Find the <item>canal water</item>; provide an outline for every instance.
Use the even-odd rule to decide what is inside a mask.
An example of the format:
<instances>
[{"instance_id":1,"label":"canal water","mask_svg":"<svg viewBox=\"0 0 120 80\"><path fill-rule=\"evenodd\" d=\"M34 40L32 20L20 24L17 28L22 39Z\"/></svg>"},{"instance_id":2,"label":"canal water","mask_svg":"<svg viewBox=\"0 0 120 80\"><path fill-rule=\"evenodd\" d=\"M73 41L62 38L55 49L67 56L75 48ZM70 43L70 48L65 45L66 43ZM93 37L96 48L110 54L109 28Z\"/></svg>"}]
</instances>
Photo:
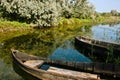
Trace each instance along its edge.
<instances>
[{"instance_id":1,"label":"canal water","mask_svg":"<svg viewBox=\"0 0 120 80\"><path fill-rule=\"evenodd\" d=\"M64 60L80 62L94 62L94 60L92 57L84 55L85 54L78 50L77 50L74 44L74 37L79 35L86 36L99 40L110 42L112 42L120 44L120 24L96 24L98 25L89 26L91 25L77 26L73 26L69 27L65 26L61 27L54 27L49 29L35 30L20 31L12 32L8 32L0 33L0 80L25 80L20 77L20 76L16 74L12 68L12 65L10 55L10 49L13 48L21 51L26 53L38 56L47 57L53 59ZM116 60L116 61L120 61L120 58Z\"/></svg>"}]
</instances>

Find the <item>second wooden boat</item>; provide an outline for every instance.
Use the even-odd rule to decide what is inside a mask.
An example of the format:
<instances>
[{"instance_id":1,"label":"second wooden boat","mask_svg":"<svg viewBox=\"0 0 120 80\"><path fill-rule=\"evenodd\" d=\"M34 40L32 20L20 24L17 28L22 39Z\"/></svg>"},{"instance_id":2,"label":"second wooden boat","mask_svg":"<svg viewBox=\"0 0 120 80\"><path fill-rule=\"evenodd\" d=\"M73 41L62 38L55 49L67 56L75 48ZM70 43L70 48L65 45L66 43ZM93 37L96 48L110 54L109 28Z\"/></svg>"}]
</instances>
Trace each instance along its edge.
<instances>
[{"instance_id":1,"label":"second wooden boat","mask_svg":"<svg viewBox=\"0 0 120 80\"><path fill-rule=\"evenodd\" d=\"M75 37L75 45L80 48L83 48L90 51L92 53L97 53L101 55L103 55L104 58L104 55L111 54L115 54L116 56L120 55L120 44L115 43L105 42L97 40L96 40L89 38L81 36L77 36L79 37Z\"/></svg>"}]
</instances>

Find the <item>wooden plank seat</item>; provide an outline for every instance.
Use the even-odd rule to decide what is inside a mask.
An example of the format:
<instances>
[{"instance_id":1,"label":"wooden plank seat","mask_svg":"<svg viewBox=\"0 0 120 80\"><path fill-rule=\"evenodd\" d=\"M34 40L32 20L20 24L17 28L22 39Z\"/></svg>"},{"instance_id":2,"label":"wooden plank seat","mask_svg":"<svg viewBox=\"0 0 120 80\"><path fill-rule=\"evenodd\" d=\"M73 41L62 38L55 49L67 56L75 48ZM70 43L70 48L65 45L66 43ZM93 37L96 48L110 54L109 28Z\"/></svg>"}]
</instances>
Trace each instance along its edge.
<instances>
[{"instance_id":1,"label":"wooden plank seat","mask_svg":"<svg viewBox=\"0 0 120 80\"><path fill-rule=\"evenodd\" d=\"M33 68L35 68L43 64L45 62L42 60L27 60L29 61L25 61L24 64Z\"/></svg>"}]
</instances>

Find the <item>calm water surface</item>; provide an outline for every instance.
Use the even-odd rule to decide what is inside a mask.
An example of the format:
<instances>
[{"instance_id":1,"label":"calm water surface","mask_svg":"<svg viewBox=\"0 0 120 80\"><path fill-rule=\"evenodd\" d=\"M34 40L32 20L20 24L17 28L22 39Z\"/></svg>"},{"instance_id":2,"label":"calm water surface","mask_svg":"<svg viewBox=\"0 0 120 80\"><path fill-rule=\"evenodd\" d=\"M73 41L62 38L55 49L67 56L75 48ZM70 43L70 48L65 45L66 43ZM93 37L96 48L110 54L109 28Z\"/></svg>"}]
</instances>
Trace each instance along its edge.
<instances>
[{"instance_id":1,"label":"calm water surface","mask_svg":"<svg viewBox=\"0 0 120 80\"><path fill-rule=\"evenodd\" d=\"M100 25L88 26L80 26L72 28L62 27L64 28L54 28L41 30L25 31L21 31L4 33L0 33L0 80L23 80L21 77L16 74L12 68L12 65L10 55L10 48L14 48L27 53L30 54L38 56L47 57L53 59L66 60L70 61L83 62L93 62L93 59L86 56L75 48L74 43L74 37L78 35L81 35L88 36L91 38L111 42L120 43L120 24L112 25L108 25L110 24L105 25L99 24Z\"/></svg>"},{"instance_id":2,"label":"calm water surface","mask_svg":"<svg viewBox=\"0 0 120 80\"><path fill-rule=\"evenodd\" d=\"M105 41L109 42L120 43L120 24L113 25L107 24L108 25L104 25L98 24L100 25L96 25L91 28L91 32L92 38L99 40Z\"/></svg>"}]
</instances>

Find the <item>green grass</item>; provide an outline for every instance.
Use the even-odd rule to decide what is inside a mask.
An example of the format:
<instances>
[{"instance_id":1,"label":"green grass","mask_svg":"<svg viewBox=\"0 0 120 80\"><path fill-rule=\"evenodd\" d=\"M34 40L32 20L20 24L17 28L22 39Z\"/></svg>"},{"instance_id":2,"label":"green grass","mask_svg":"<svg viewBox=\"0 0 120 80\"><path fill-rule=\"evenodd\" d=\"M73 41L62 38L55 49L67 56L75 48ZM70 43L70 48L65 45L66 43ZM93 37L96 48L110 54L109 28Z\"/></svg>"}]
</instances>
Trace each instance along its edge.
<instances>
[{"instance_id":1,"label":"green grass","mask_svg":"<svg viewBox=\"0 0 120 80\"><path fill-rule=\"evenodd\" d=\"M20 27L28 27L29 25L29 24L17 22L18 21L6 21L0 20L0 28L3 27L15 27L13 28Z\"/></svg>"},{"instance_id":2,"label":"green grass","mask_svg":"<svg viewBox=\"0 0 120 80\"><path fill-rule=\"evenodd\" d=\"M96 18L96 22L99 23L109 23L116 22L120 22L120 17L112 16L108 17L100 17Z\"/></svg>"},{"instance_id":3,"label":"green grass","mask_svg":"<svg viewBox=\"0 0 120 80\"><path fill-rule=\"evenodd\" d=\"M12 21L8 20L7 19L2 17L2 13L0 11L0 32L4 30L4 31L8 31L22 29L26 29L30 28L30 25L29 24L16 21Z\"/></svg>"},{"instance_id":4,"label":"green grass","mask_svg":"<svg viewBox=\"0 0 120 80\"><path fill-rule=\"evenodd\" d=\"M110 16L111 17L106 17L100 16L102 17L98 17L95 19L86 19L72 18L68 19L64 18L61 18L59 22L59 26L70 25L70 26L73 25L73 26L76 25L80 25L91 24L104 23L109 23L116 22L120 22L120 17Z\"/></svg>"},{"instance_id":5,"label":"green grass","mask_svg":"<svg viewBox=\"0 0 120 80\"><path fill-rule=\"evenodd\" d=\"M105 23L118 22L119 21L120 23L120 18L117 18L112 16L110 17L99 17L93 20L91 19L83 19L73 18L67 19L62 17L59 22L59 25L57 26L66 26L67 27L79 25L81 26L82 25L87 25L85 24L89 25L87 24L91 25L99 23ZM1 17L0 20L0 32L13 31L19 30L23 30L30 29L30 24L18 22L16 21L10 21L6 20Z\"/></svg>"},{"instance_id":6,"label":"green grass","mask_svg":"<svg viewBox=\"0 0 120 80\"><path fill-rule=\"evenodd\" d=\"M91 19L84 19L72 18L68 19L64 18L61 18L60 22L59 20L59 26L70 25L80 25L84 23L89 23L94 21Z\"/></svg>"},{"instance_id":7,"label":"green grass","mask_svg":"<svg viewBox=\"0 0 120 80\"><path fill-rule=\"evenodd\" d=\"M9 21L1 19L0 20L0 32L3 31L1 32L8 31L20 30L29 29L30 27L30 25L28 24L15 21Z\"/></svg>"}]
</instances>

